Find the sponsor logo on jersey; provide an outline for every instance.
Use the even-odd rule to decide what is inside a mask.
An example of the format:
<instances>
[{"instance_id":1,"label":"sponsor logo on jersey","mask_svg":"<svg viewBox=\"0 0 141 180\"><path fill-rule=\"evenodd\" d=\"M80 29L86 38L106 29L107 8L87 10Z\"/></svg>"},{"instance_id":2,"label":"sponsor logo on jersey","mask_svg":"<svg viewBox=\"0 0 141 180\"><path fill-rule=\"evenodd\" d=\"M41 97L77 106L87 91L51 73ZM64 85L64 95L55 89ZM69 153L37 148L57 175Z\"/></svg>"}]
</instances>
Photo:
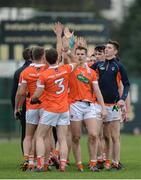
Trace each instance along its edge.
<instances>
[{"instance_id":1,"label":"sponsor logo on jersey","mask_svg":"<svg viewBox=\"0 0 141 180\"><path fill-rule=\"evenodd\" d=\"M77 77L78 80L80 81L88 84L89 83L89 79L85 77L81 74L78 74Z\"/></svg>"}]
</instances>

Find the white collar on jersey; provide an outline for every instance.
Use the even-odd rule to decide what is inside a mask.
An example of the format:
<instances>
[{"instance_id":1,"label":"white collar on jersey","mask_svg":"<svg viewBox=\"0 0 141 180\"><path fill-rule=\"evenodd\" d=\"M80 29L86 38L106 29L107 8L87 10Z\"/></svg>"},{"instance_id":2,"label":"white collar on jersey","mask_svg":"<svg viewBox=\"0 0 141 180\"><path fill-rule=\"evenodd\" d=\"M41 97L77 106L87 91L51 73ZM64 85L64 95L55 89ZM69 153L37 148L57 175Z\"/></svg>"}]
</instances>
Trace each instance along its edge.
<instances>
[{"instance_id":1,"label":"white collar on jersey","mask_svg":"<svg viewBox=\"0 0 141 180\"><path fill-rule=\"evenodd\" d=\"M35 64L36 63L32 63L28 66L34 66Z\"/></svg>"},{"instance_id":2,"label":"white collar on jersey","mask_svg":"<svg viewBox=\"0 0 141 180\"><path fill-rule=\"evenodd\" d=\"M58 65L53 65L55 66L51 65L50 65L48 69L53 68L58 68Z\"/></svg>"},{"instance_id":3,"label":"white collar on jersey","mask_svg":"<svg viewBox=\"0 0 141 180\"><path fill-rule=\"evenodd\" d=\"M47 65L45 64L34 64L35 67L41 67Z\"/></svg>"}]
</instances>

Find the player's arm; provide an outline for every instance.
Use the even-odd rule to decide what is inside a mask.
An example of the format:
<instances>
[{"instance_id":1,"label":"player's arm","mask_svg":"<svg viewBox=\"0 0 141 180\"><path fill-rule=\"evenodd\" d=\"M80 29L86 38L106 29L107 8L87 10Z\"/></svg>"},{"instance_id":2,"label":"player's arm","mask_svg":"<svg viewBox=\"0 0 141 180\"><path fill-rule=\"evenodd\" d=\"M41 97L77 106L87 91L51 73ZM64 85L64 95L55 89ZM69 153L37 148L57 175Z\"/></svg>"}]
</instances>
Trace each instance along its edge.
<instances>
[{"instance_id":1,"label":"player's arm","mask_svg":"<svg viewBox=\"0 0 141 180\"><path fill-rule=\"evenodd\" d=\"M56 47L58 54L58 61L60 62L62 59L62 39L63 25L59 22L58 22L54 24L53 30L56 35L57 43L56 42Z\"/></svg>"},{"instance_id":2,"label":"player's arm","mask_svg":"<svg viewBox=\"0 0 141 180\"><path fill-rule=\"evenodd\" d=\"M69 53L71 53L71 50L69 48L69 39L68 39L64 36L63 35L62 42L63 42L62 55L64 64L68 64L71 63L71 59L70 58Z\"/></svg>"},{"instance_id":3,"label":"player's arm","mask_svg":"<svg viewBox=\"0 0 141 180\"><path fill-rule=\"evenodd\" d=\"M62 39L63 49L62 48L63 53L62 53L64 61L64 64L75 63L77 63L74 61L76 61L74 57L73 49L75 44L75 42L74 31L70 32L69 28L67 27L65 27L64 30L64 35Z\"/></svg>"},{"instance_id":4,"label":"player's arm","mask_svg":"<svg viewBox=\"0 0 141 180\"><path fill-rule=\"evenodd\" d=\"M17 116L17 114L20 114L22 109L22 107L26 97L27 84L25 83L21 83L18 88L15 99L15 108L14 115L16 119L18 119Z\"/></svg>"},{"instance_id":5,"label":"player's arm","mask_svg":"<svg viewBox=\"0 0 141 180\"><path fill-rule=\"evenodd\" d=\"M97 62L95 63L94 64L89 67L97 72L98 72L98 65L101 63Z\"/></svg>"},{"instance_id":6,"label":"player's arm","mask_svg":"<svg viewBox=\"0 0 141 180\"><path fill-rule=\"evenodd\" d=\"M31 100L30 103L33 104L40 104L41 103L39 99L42 94L44 90L45 85L44 84L44 79L42 75L40 75L39 79L37 81L37 87L32 97L31 96Z\"/></svg>"},{"instance_id":7,"label":"player's arm","mask_svg":"<svg viewBox=\"0 0 141 180\"><path fill-rule=\"evenodd\" d=\"M130 111L131 105L130 96L130 92L128 92L128 95L125 101L126 103L126 107L128 111ZM123 85L121 81L120 80L120 84L118 88L118 89L120 96L121 97L123 93Z\"/></svg>"},{"instance_id":8,"label":"player's arm","mask_svg":"<svg viewBox=\"0 0 141 180\"><path fill-rule=\"evenodd\" d=\"M31 102L29 103L34 104L40 104L41 103L39 99L40 96L42 95L44 88L40 87L37 87L31 99Z\"/></svg>"},{"instance_id":9,"label":"player's arm","mask_svg":"<svg viewBox=\"0 0 141 180\"><path fill-rule=\"evenodd\" d=\"M71 63L80 64L79 59L78 61L78 57L77 57L69 50L65 52L64 53L64 60L65 64ZM68 63L68 59L69 57L69 61Z\"/></svg>"},{"instance_id":10,"label":"player's arm","mask_svg":"<svg viewBox=\"0 0 141 180\"><path fill-rule=\"evenodd\" d=\"M127 97L126 100L126 120L128 121L130 119L130 115L132 111L131 104L131 99L130 92L129 92Z\"/></svg>"},{"instance_id":11,"label":"player's arm","mask_svg":"<svg viewBox=\"0 0 141 180\"><path fill-rule=\"evenodd\" d=\"M129 92L127 97L125 101L125 113L124 111L125 115L125 119L128 120L130 115L131 109L131 101L130 92ZM123 91L123 85L121 81L120 80L119 88L118 88L120 96L121 98Z\"/></svg>"},{"instance_id":12,"label":"player's arm","mask_svg":"<svg viewBox=\"0 0 141 180\"><path fill-rule=\"evenodd\" d=\"M12 87L11 100L13 110L14 112L15 106L15 101L16 93L18 88L19 78L19 71L16 71L14 74Z\"/></svg>"},{"instance_id":13,"label":"player's arm","mask_svg":"<svg viewBox=\"0 0 141 180\"><path fill-rule=\"evenodd\" d=\"M117 103L118 106L122 108L123 107L125 106L125 101L128 95L130 87L130 85L127 74L125 68L121 65L119 66L120 70L121 79L123 87L123 91L121 95L120 99Z\"/></svg>"},{"instance_id":14,"label":"player's arm","mask_svg":"<svg viewBox=\"0 0 141 180\"><path fill-rule=\"evenodd\" d=\"M100 90L98 83L98 81L93 81L93 89L95 94L98 101L101 105L102 109L102 116L103 120L105 117L106 119L107 113L104 102L103 97Z\"/></svg>"}]
</instances>

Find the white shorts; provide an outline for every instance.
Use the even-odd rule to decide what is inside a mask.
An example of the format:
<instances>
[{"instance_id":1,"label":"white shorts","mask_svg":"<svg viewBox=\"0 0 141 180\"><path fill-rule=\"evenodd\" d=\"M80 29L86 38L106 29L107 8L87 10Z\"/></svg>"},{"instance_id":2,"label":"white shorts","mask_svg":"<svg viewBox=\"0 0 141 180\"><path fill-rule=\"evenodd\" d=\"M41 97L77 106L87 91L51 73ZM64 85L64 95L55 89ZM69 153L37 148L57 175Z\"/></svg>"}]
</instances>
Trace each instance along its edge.
<instances>
[{"instance_id":1,"label":"white shorts","mask_svg":"<svg viewBox=\"0 0 141 180\"><path fill-rule=\"evenodd\" d=\"M107 114L107 118L103 121L106 122L110 122L118 120L121 120L121 110L119 109L117 110L113 110L113 106L106 106Z\"/></svg>"},{"instance_id":2,"label":"white shorts","mask_svg":"<svg viewBox=\"0 0 141 180\"><path fill-rule=\"evenodd\" d=\"M30 109L32 110L27 110L26 113L26 123L37 125L39 122L39 120L43 112L43 109Z\"/></svg>"},{"instance_id":3,"label":"white shorts","mask_svg":"<svg viewBox=\"0 0 141 180\"><path fill-rule=\"evenodd\" d=\"M97 120L102 120L101 114L102 110L102 106L99 104L95 103L94 106L95 106L96 116Z\"/></svg>"},{"instance_id":4,"label":"white shorts","mask_svg":"<svg viewBox=\"0 0 141 180\"><path fill-rule=\"evenodd\" d=\"M70 124L69 115L69 111L63 113L59 113L49 112L45 110L43 110L43 113L40 119L39 123L42 124L50 126L55 126L60 125L58 126L63 125L68 125Z\"/></svg>"},{"instance_id":5,"label":"white shorts","mask_svg":"<svg viewBox=\"0 0 141 180\"><path fill-rule=\"evenodd\" d=\"M88 103L80 101L78 101L70 105L70 121L80 121L92 118L96 119L96 112L95 107L93 103L88 104Z\"/></svg>"}]
</instances>

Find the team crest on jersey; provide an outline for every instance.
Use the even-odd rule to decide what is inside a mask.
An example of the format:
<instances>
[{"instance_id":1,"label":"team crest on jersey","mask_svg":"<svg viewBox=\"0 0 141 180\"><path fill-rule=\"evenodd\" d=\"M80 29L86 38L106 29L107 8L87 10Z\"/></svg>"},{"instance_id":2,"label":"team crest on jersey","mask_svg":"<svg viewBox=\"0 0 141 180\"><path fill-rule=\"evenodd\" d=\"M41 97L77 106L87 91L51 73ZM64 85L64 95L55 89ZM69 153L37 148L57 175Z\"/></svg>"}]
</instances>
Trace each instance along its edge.
<instances>
[{"instance_id":1,"label":"team crest on jersey","mask_svg":"<svg viewBox=\"0 0 141 180\"><path fill-rule=\"evenodd\" d=\"M115 69L115 67L112 67L111 70L114 71Z\"/></svg>"},{"instance_id":2,"label":"team crest on jersey","mask_svg":"<svg viewBox=\"0 0 141 180\"><path fill-rule=\"evenodd\" d=\"M105 67L103 65L98 68L101 70L105 70Z\"/></svg>"},{"instance_id":3,"label":"team crest on jersey","mask_svg":"<svg viewBox=\"0 0 141 180\"><path fill-rule=\"evenodd\" d=\"M58 72L58 68L55 68L55 71Z\"/></svg>"},{"instance_id":4,"label":"team crest on jersey","mask_svg":"<svg viewBox=\"0 0 141 180\"><path fill-rule=\"evenodd\" d=\"M78 80L84 83L88 83L87 84L89 83L89 79L85 77L81 74L78 74L77 77Z\"/></svg>"}]
</instances>

